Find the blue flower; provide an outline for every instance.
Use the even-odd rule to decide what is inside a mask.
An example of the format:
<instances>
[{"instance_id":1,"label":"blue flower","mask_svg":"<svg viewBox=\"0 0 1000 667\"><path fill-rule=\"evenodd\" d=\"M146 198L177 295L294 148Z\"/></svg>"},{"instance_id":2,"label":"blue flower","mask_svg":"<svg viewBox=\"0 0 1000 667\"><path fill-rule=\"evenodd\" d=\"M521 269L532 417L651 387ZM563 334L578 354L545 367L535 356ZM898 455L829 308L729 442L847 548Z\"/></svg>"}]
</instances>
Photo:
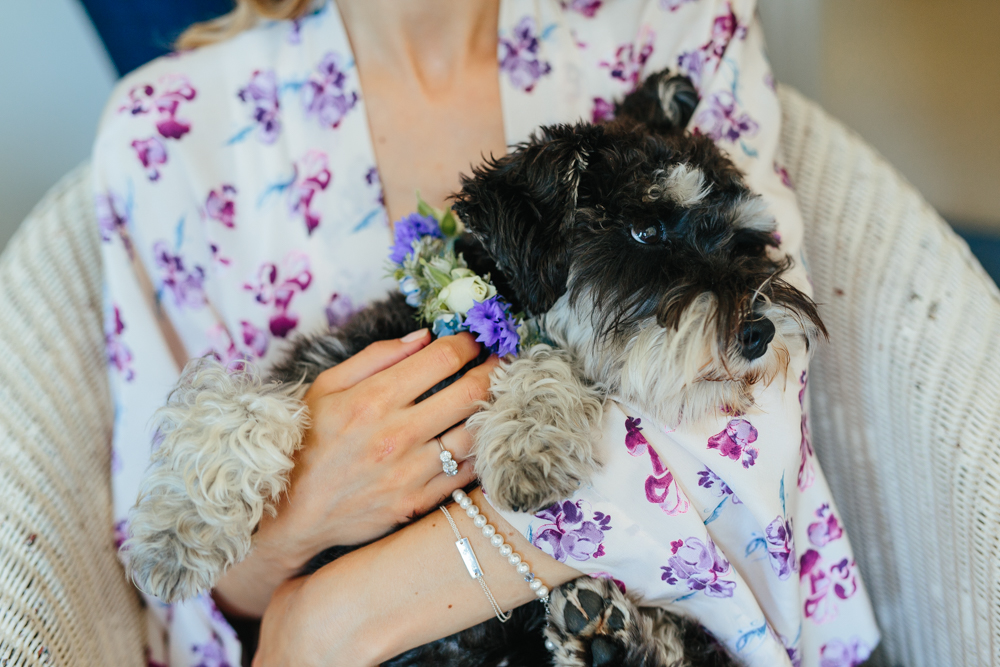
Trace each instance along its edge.
<instances>
[{"instance_id":1,"label":"blue flower","mask_svg":"<svg viewBox=\"0 0 1000 667\"><path fill-rule=\"evenodd\" d=\"M465 323L469 331L479 335L476 340L484 344L493 352L501 356L516 353L520 340L517 330L518 324L515 319L509 312L510 305L505 302L497 295L482 302L476 302L474 306L467 311Z\"/></svg>"},{"instance_id":2,"label":"blue flower","mask_svg":"<svg viewBox=\"0 0 1000 667\"><path fill-rule=\"evenodd\" d=\"M437 317L432 324L432 333L437 337L443 337L453 335L462 330L462 322L460 317L454 313L446 313Z\"/></svg>"},{"instance_id":3,"label":"blue flower","mask_svg":"<svg viewBox=\"0 0 1000 667\"><path fill-rule=\"evenodd\" d=\"M406 303L412 307L416 308L420 306L422 301L421 297L420 288L417 282L414 278L408 276L403 278L399 282L399 288L401 292L406 298Z\"/></svg>"},{"instance_id":4,"label":"blue flower","mask_svg":"<svg viewBox=\"0 0 1000 667\"><path fill-rule=\"evenodd\" d=\"M437 238L444 238L438 223L433 217L413 213L396 222L394 228L395 235L394 244L390 253L390 261L400 265L405 259L407 255L412 253L412 246L413 242L424 236L431 236Z\"/></svg>"}]
</instances>

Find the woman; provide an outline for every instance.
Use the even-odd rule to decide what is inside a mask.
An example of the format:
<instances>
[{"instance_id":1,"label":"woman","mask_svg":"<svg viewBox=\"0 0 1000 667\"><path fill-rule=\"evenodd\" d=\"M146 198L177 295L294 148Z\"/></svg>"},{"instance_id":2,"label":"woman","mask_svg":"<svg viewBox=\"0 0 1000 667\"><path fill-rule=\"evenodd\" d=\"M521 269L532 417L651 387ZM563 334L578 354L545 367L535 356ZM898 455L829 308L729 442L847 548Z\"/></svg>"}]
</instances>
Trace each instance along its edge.
<instances>
[{"instance_id":1,"label":"woman","mask_svg":"<svg viewBox=\"0 0 1000 667\"><path fill-rule=\"evenodd\" d=\"M227 362L273 363L292 334L342 322L355 309L395 287L383 277L392 221L412 210L414 190L441 207L471 163L526 138L537 125L603 117L648 73L670 66L692 78L703 97L693 123L730 153L778 219L783 251L800 258L802 228L790 184L776 156L780 114L751 0L527 0L401 3L392 0L288 1L242 0L229 18L188 33L181 44L201 47L155 62L123 80L108 107L95 148L94 169L107 276L108 347L117 406L115 432L115 508L121 534L148 457L148 424L186 359L210 353ZM772 387L762 401L781 403L774 414L722 419L710 431L662 433L623 406L610 405L606 425L607 466L591 488L537 516L500 514L476 491L474 501L549 587L585 573L613 577L649 600L695 615L749 665L859 665L879 639L871 611L799 415L806 376L803 362L796 386ZM439 511L306 577L293 578L308 557L330 545L368 542L414 513L421 514L473 479L469 436L460 423L486 395L490 362L429 401L411 406L412 399L474 357L478 348L466 334L437 340L422 333L376 345L322 376L306 395L312 421L287 498L257 532L255 552L220 581L213 600L232 616L264 617L256 664L370 664L488 618L493 609L453 552L454 533ZM222 665L239 661L239 642L209 596L168 607L151 600L150 663ZM468 516L453 511L458 530L477 548L490 587L503 610L535 598L520 576L482 541ZM457 477L443 475L435 436L444 430L443 444L461 463ZM809 291L801 261L788 279ZM646 487L638 502L623 492ZM283 21L256 23L260 12Z\"/></svg>"}]
</instances>

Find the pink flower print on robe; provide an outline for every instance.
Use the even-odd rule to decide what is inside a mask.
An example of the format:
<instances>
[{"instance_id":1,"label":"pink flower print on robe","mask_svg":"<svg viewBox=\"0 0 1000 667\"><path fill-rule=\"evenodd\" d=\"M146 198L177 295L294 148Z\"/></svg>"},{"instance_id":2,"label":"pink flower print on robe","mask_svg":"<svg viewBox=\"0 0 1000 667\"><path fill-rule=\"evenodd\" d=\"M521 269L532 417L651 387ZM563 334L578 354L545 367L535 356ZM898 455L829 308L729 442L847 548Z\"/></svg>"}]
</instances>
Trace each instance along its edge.
<instances>
[{"instance_id":1,"label":"pink flower print on robe","mask_svg":"<svg viewBox=\"0 0 1000 667\"><path fill-rule=\"evenodd\" d=\"M711 36L706 43L694 50L681 53L678 58L678 66L680 73L690 78L696 87L700 89L707 74L711 74L717 67L725 53L731 41L735 38L744 39L747 33L746 27L739 24L731 3L727 3L727 10L716 17L713 23ZM677 6L668 7L671 11L675 11L683 4L683 0L661 0Z\"/></svg>"},{"instance_id":2,"label":"pink flower print on robe","mask_svg":"<svg viewBox=\"0 0 1000 667\"><path fill-rule=\"evenodd\" d=\"M695 2L698 0L660 0L660 7L664 10L674 12L678 10L686 4Z\"/></svg>"},{"instance_id":3,"label":"pink flower print on robe","mask_svg":"<svg viewBox=\"0 0 1000 667\"><path fill-rule=\"evenodd\" d=\"M243 103L252 105L251 118L257 128L257 136L261 143L268 144L274 143L280 133L281 128L279 91L277 78L274 70L254 71L248 84L238 92L238 97Z\"/></svg>"},{"instance_id":4,"label":"pink flower print on robe","mask_svg":"<svg viewBox=\"0 0 1000 667\"><path fill-rule=\"evenodd\" d=\"M820 651L820 667L860 667L870 656L872 649L856 637L849 641L835 639L821 646Z\"/></svg>"},{"instance_id":5,"label":"pink flower print on robe","mask_svg":"<svg viewBox=\"0 0 1000 667\"><path fill-rule=\"evenodd\" d=\"M105 332L106 354L109 366L115 369L127 383L135 379L135 375L132 365L133 357L131 352L121 339L121 335L126 328L118 306L114 305L105 323Z\"/></svg>"},{"instance_id":6,"label":"pink flower print on robe","mask_svg":"<svg viewBox=\"0 0 1000 667\"><path fill-rule=\"evenodd\" d=\"M210 191L205 204L205 212L208 218L215 220L221 223L226 227L231 229L235 227L235 196L237 192L234 186L227 184L223 184L219 189Z\"/></svg>"},{"instance_id":7,"label":"pink flower print on robe","mask_svg":"<svg viewBox=\"0 0 1000 667\"><path fill-rule=\"evenodd\" d=\"M258 360L263 357L267 350L269 338L267 333L244 319L241 323L241 337L243 345L242 349L238 347L223 324L215 324L208 334L212 346L201 356L211 356L225 366L231 372L245 368L246 362Z\"/></svg>"},{"instance_id":8,"label":"pink flower print on robe","mask_svg":"<svg viewBox=\"0 0 1000 667\"><path fill-rule=\"evenodd\" d=\"M205 271L201 267L196 265L188 269L183 258L179 254L175 255L164 241L157 241L153 246L154 264L160 270L161 284L161 290L169 290L173 295L175 304L180 308L198 309L204 306L207 302L204 290Z\"/></svg>"},{"instance_id":9,"label":"pink flower print on robe","mask_svg":"<svg viewBox=\"0 0 1000 667\"><path fill-rule=\"evenodd\" d=\"M305 291L311 283L312 275L309 266L309 257L305 253L292 251L284 259L280 268L271 262L265 263L260 267L256 280L245 284L244 289L253 292L255 300L260 304L272 306L273 311L269 321L269 328L272 335L281 338L285 337L298 325L299 317L289 310L295 294Z\"/></svg>"},{"instance_id":10,"label":"pink flower print on robe","mask_svg":"<svg viewBox=\"0 0 1000 667\"><path fill-rule=\"evenodd\" d=\"M320 215L312 210L313 200L317 193L326 190L332 180L332 174L328 167L328 157L326 153L316 150L310 150L295 166L295 175L294 180L289 190L289 206L293 215L301 215L306 225L307 234L311 235L319 225L321 221Z\"/></svg>"},{"instance_id":11,"label":"pink flower print on robe","mask_svg":"<svg viewBox=\"0 0 1000 667\"><path fill-rule=\"evenodd\" d=\"M613 120L615 116L615 109L613 103L601 97L593 97L593 107L591 113L591 122L596 124Z\"/></svg>"},{"instance_id":12,"label":"pink flower print on robe","mask_svg":"<svg viewBox=\"0 0 1000 667\"><path fill-rule=\"evenodd\" d=\"M837 617L838 609L836 603L837 599L845 600L854 595L858 588L855 562L845 558L827 568L820 553L813 549L809 549L802 556L800 562L800 579L805 585L806 600L804 604L804 614L818 625L832 620Z\"/></svg>"},{"instance_id":13,"label":"pink flower print on robe","mask_svg":"<svg viewBox=\"0 0 1000 667\"><path fill-rule=\"evenodd\" d=\"M548 522L540 527L531 540L534 545L557 560L565 563L569 558L580 562L605 555L603 544L604 532L611 529L610 523L611 517L601 512L590 512L590 505L582 500L575 501L567 500L555 504L537 513L536 517Z\"/></svg>"},{"instance_id":14,"label":"pink flower print on robe","mask_svg":"<svg viewBox=\"0 0 1000 667\"><path fill-rule=\"evenodd\" d=\"M791 518L785 520L780 515L765 528L765 536L768 554L772 568L779 580L786 580L798 568L794 543Z\"/></svg>"},{"instance_id":15,"label":"pink flower print on robe","mask_svg":"<svg viewBox=\"0 0 1000 667\"><path fill-rule=\"evenodd\" d=\"M560 5L563 10L576 12L587 18L593 18L602 5L604 0L560 0Z\"/></svg>"},{"instance_id":16,"label":"pink flower print on robe","mask_svg":"<svg viewBox=\"0 0 1000 667\"><path fill-rule=\"evenodd\" d=\"M359 97L357 92L347 90L348 79L340 54L331 51L324 55L315 72L303 87L303 101L307 116L316 116L321 126L336 129L348 112L356 106Z\"/></svg>"},{"instance_id":17,"label":"pink flower print on robe","mask_svg":"<svg viewBox=\"0 0 1000 667\"><path fill-rule=\"evenodd\" d=\"M748 421L742 418L736 418L729 421L725 430L709 438L707 445L708 449L717 449L722 456L735 460L742 459L743 468L749 468L754 465L759 451L750 445L757 440L758 433L755 427Z\"/></svg>"},{"instance_id":18,"label":"pink flower print on robe","mask_svg":"<svg viewBox=\"0 0 1000 667\"><path fill-rule=\"evenodd\" d=\"M95 197L95 212L101 236L103 242L111 242L116 235L120 238L129 257L133 257L133 247L128 230L128 211L126 205L117 194L109 192Z\"/></svg>"},{"instance_id":19,"label":"pink flower print on robe","mask_svg":"<svg viewBox=\"0 0 1000 667\"><path fill-rule=\"evenodd\" d=\"M627 593L626 586L624 582L612 576L609 572L593 572L588 575L591 577L597 579L602 579L609 580L621 591L622 595Z\"/></svg>"},{"instance_id":20,"label":"pink flower print on robe","mask_svg":"<svg viewBox=\"0 0 1000 667\"><path fill-rule=\"evenodd\" d=\"M617 47L613 60L601 61L598 66L608 69L611 77L627 84L627 92L635 90L638 85L641 74L646 63L654 50L655 32L645 28L639 35L640 42L623 44Z\"/></svg>"},{"instance_id":21,"label":"pink flower print on robe","mask_svg":"<svg viewBox=\"0 0 1000 667\"><path fill-rule=\"evenodd\" d=\"M736 586L736 582L720 578L730 573L730 562L720 555L712 539L706 536L706 541L693 537L671 543L671 550L675 555L670 558L667 566L661 566L661 579L670 585L675 585L682 581L692 593L703 591L707 597L722 598L732 597Z\"/></svg>"},{"instance_id":22,"label":"pink flower print on robe","mask_svg":"<svg viewBox=\"0 0 1000 667\"><path fill-rule=\"evenodd\" d=\"M196 98L197 92L186 76L178 74L170 74L161 78L156 87L150 84L133 87L129 92L128 102L118 110L128 112L134 115L142 115L155 111L159 113L159 118L156 122L156 129L162 137L169 139L180 139L192 129L190 123L178 117L181 105Z\"/></svg>"},{"instance_id":23,"label":"pink flower print on robe","mask_svg":"<svg viewBox=\"0 0 1000 667\"><path fill-rule=\"evenodd\" d=\"M807 531L810 543L817 547L822 547L835 540L839 539L843 536L844 531L829 505L825 502L815 513L821 520L809 525Z\"/></svg>"},{"instance_id":24,"label":"pink flower print on robe","mask_svg":"<svg viewBox=\"0 0 1000 667\"><path fill-rule=\"evenodd\" d=\"M344 326L350 318L357 311L349 296L337 293L333 293L325 309L326 320L330 328L339 328Z\"/></svg>"},{"instance_id":25,"label":"pink flower print on robe","mask_svg":"<svg viewBox=\"0 0 1000 667\"><path fill-rule=\"evenodd\" d=\"M500 37L498 48L500 71L507 74L511 86L526 93L530 93L540 78L551 72L551 64L539 58L540 40L537 25L533 17L525 15L513 29L511 38Z\"/></svg>"},{"instance_id":26,"label":"pink flower print on robe","mask_svg":"<svg viewBox=\"0 0 1000 667\"><path fill-rule=\"evenodd\" d=\"M136 152L138 158L146 171L147 176L150 181L157 181L160 177L159 166L166 164L167 160L167 153L166 148L160 138L154 136L144 140L134 140L131 145Z\"/></svg>"},{"instance_id":27,"label":"pink flower print on robe","mask_svg":"<svg viewBox=\"0 0 1000 667\"><path fill-rule=\"evenodd\" d=\"M212 636L208 641L202 644L196 644L192 646L192 651L198 661L193 667L238 667L235 665L231 665L226 658L226 650L220 637L213 631Z\"/></svg>"},{"instance_id":28,"label":"pink flower print on robe","mask_svg":"<svg viewBox=\"0 0 1000 667\"><path fill-rule=\"evenodd\" d=\"M734 94L730 91L720 91L713 93L706 105L699 111L695 119L695 124L698 130L716 142L728 141L734 143L744 137L752 137L756 135L759 129L759 124L746 113L739 109Z\"/></svg>"},{"instance_id":29,"label":"pink flower print on robe","mask_svg":"<svg viewBox=\"0 0 1000 667\"><path fill-rule=\"evenodd\" d=\"M670 471L663 465L656 452L648 443L641 431L641 419L629 417L626 420L626 447L630 455L637 457L648 454L651 460L653 474L647 477L644 488L647 501L657 505L667 514L671 516L682 514L688 511L690 503L679 487Z\"/></svg>"},{"instance_id":30,"label":"pink flower print on robe","mask_svg":"<svg viewBox=\"0 0 1000 667\"><path fill-rule=\"evenodd\" d=\"M804 395L806 390L807 374L804 370L800 378L801 388L799 394L799 400L802 411L801 419L800 464L797 479L798 490L803 491L811 487L815 479L815 468L813 462L813 451L809 437L808 416L804 408Z\"/></svg>"}]
</instances>

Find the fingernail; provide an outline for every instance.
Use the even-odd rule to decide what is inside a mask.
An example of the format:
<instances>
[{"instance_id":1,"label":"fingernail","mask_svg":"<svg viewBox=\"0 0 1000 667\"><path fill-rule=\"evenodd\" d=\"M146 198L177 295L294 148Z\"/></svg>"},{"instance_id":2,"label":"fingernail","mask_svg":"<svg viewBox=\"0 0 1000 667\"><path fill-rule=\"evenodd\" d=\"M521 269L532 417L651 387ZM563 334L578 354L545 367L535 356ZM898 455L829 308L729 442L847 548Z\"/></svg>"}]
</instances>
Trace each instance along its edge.
<instances>
[{"instance_id":1,"label":"fingernail","mask_svg":"<svg viewBox=\"0 0 1000 667\"><path fill-rule=\"evenodd\" d=\"M428 328L423 328L416 331L412 332L401 339L402 342L407 343L416 341L425 337L428 332Z\"/></svg>"}]
</instances>

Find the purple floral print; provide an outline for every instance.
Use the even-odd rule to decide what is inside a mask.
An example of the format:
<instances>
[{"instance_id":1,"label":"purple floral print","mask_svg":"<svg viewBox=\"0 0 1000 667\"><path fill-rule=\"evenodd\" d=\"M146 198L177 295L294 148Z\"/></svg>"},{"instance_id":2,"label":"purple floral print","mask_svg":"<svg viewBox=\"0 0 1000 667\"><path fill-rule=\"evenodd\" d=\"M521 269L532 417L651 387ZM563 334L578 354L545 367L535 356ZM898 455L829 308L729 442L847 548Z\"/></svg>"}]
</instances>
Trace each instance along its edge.
<instances>
[{"instance_id":1,"label":"purple floral print","mask_svg":"<svg viewBox=\"0 0 1000 667\"><path fill-rule=\"evenodd\" d=\"M237 191L234 186L227 184L223 184L219 189L210 191L206 201L205 210L207 217L221 223L226 227L231 229L235 227L235 196Z\"/></svg>"},{"instance_id":2,"label":"purple floral print","mask_svg":"<svg viewBox=\"0 0 1000 667\"><path fill-rule=\"evenodd\" d=\"M295 166L295 174L293 182L289 190L289 204L292 214L302 216L306 226L307 234L311 235L319 225L321 221L320 215L312 209L313 199L317 193L326 190L332 180L332 174L328 166L328 157L326 153L316 150L310 150Z\"/></svg>"},{"instance_id":3,"label":"purple floral print","mask_svg":"<svg viewBox=\"0 0 1000 667\"><path fill-rule=\"evenodd\" d=\"M207 303L204 291L205 272L203 268L196 265L188 270L182 257L172 253L164 241L157 241L153 246L154 264L160 270L161 290L169 290L173 295L175 304L180 308L200 309Z\"/></svg>"},{"instance_id":4,"label":"purple floral print","mask_svg":"<svg viewBox=\"0 0 1000 667\"><path fill-rule=\"evenodd\" d=\"M661 579L670 585L675 585L682 580L691 592L703 591L708 597L721 598L732 597L736 582L720 578L730 572L730 563L719 554L714 543L710 537L706 536L707 543L698 538L692 537L685 540L679 540L671 543L671 549L674 554L668 561L668 566L661 566Z\"/></svg>"},{"instance_id":5,"label":"purple floral print","mask_svg":"<svg viewBox=\"0 0 1000 667\"><path fill-rule=\"evenodd\" d=\"M213 631L212 636L208 641L202 644L196 644L192 646L192 651L195 655L198 661L193 667L234 667L227 661L225 649L220 637Z\"/></svg>"},{"instance_id":6,"label":"purple floral print","mask_svg":"<svg viewBox=\"0 0 1000 667\"><path fill-rule=\"evenodd\" d=\"M500 71L506 73L511 84L515 88L527 93L531 92L539 79L551 72L551 64L539 58L540 40L536 23L531 16L524 16L513 29L511 38L500 37L498 48L499 65Z\"/></svg>"},{"instance_id":7,"label":"purple floral print","mask_svg":"<svg viewBox=\"0 0 1000 667\"><path fill-rule=\"evenodd\" d=\"M697 49L681 53L678 58L678 67L681 73L689 77L697 88L701 88L707 74L711 73L717 67L730 43L735 38L744 39L747 32L746 27L740 25L731 4L727 2L727 11L717 16L713 22L712 32L708 41ZM677 0L664 0L668 2L677 2Z\"/></svg>"},{"instance_id":8,"label":"purple floral print","mask_svg":"<svg viewBox=\"0 0 1000 667\"><path fill-rule=\"evenodd\" d=\"M791 518L786 520L779 516L765 528L765 535L770 563L779 580L786 580L798 568L794 543Z\"/></svg>"},{"instance_id":9,"label":"purple floral print","mask_svg":"<svg viewBox=\"0 0 1000 667\"><path fill-rule=\"evenodd\" d=\"M371 187L377 188L377 201L379 205L384 207L385 204L384 193L381 182L379 173L376 167L372 166L365 174L365 182Z\"/></svg>"},{"instance_id":10,"label":"purple floral print","mask_svg":"<svg viewBox=\"0 0 1000 667\"><path fill-rule=\"evenodd\" d=\"M775 160L773 164L774 171L780 178L783 185L793 191L795 188L787 169Z\"/></svg>"},{"instance_id":11,"label":"purple floral print","mask_svg":"<svg viewBox=\"0 0 1000 667\"><path fill-rule=\"evenodd\" d=\"M338 328L344 326L350 318L357 311L349 296L340 294L335 292L331 296L325 308L326 319L329 327L334 328Z\"/></svg>"},{"instance_id":12,"label":"purple floral print","mask_svg":"<svg viewBox=\"0 0 1000 667\"><path fill-rule=\"evenodd\" d=\"M233 263L231 259L222 255L219 246L214 243L210 243L209 246L212 258L213 264L220 268L224 268L229 266Z\"/></svg>"},{"instance_id":13,"label":"purple floral print","mask_svg":"<svg viewBox=\"0 0 1000 667\"><path fill-rule=\"evenodd\" d=\"M128 519L121 519L114 524L113 531L114 542L116 550L120 549L128 537Z\"/></svg>"},{"instance_id":14,"label":"purple floral print","mask_svg":"<svg viewBox=\"0 0 1000 667\"><path fill-rule=\"evenodd\" d=\"M645 482L645 495L648 502L658 505L666 514L673 516L686 513L690 507L690 502L682 491L671 473L662 463L657 453L649 444L642 432L641 419L628 417L625 424L627 433L625 441L626 447L630 455L637 457L649 454L654 474L648 476Z\"/></svg>"},{"instance_id":15,"label":"purple floral print","mask_svg":"<svg viewBox=\"0 0 1000 667\"><path fill-rule=\"evenodd\" d=\"M133 256L133 247L128 230L128 209L119 196L110 192L95 197L95 212L103 242L111 242L116 235L120 237L124 247L130 258Z\"/></svg>"},{"instance_id":16,"label":"purple floral print","mask_svg":"<svg viewBox=\"0 0 1000 667\"><path fill-rule=\"evenodd\" d=\"M196 98L197 92L185 75L173 74L164 77L160 80L158 89L150 83L134 87L129 91L128 102L120 108L118 112L127 112L133 115L143 115L155 111L160 115L155 125L161 136L168 139L179 139L191 130L191 124L177 116L181 105Z\"/></svg>"},{"instance_id":17,"label":"purple floral print","mask_svg":"<svg viewBox=\"0 0 1000 667\"><path fill-rule=\"evenodd\" d=\"M238 346L223 324L215 324L207 334L212 343L211 348L202 354L211 356L232 371L238 370L244 367L247 362L258 360L264 356L268 348L269 338L268 333L258 328L249 321L244 320L240 322L241 330L242 349Z\"/></svg>"},{"instance_id":18,"label":"purple floral print","mask_svg":"<svg viewBox=\"0 0 1000 667\"><path fill-rule=\"evenodd\" d=\"M708 489L714 489L720 499L730 495L733 504L743 504L740 500L725 482L709 468L706 467L698 473L698 486Z\"/></svg>"},{"instance_id":19,"label":"purple floral print","mask_svg":"<svg viewBox=\"0 0 1000 667\"><path fill-rule=\"evenodd\" d=\"M855 637L849 643L835 639L821 646L820 651L820 667L857 667L863 664L871 654L871 649L859 638Z\"/></svg>"},{"instance_id":20,"label":"purple floral print","mask_svg":"<svg viewBox=\"0 0 1000 667\"><path fill-rule=\"evenodd\" d=\"M698 0L660 0L660 6L662 9L674 12L678 10L686 4L690 4Z\"/></svg>"},{"instance_id":21,"label":"purple floral print","mask_svg":"<svg viewBox=\"0 0 1000 667\"><path fill-rule=\"evenodd\" d=\"M109 366L115 369L127 383L133 381L136 376L132 366L133 357L131 352L121 339L121 335L126 328L117 303L112 308L105 323L105 332L106 354Z\"/></svg>"},{"instance_id":22,"label":"purple floral print","mask_svg":"<svg viewBox=\"0 0 1000 667\"><path fill-rule=\"evenodd\" d=\"M244 289L253 293L256 301L261 304L272 306L273 311L269 321L269 328L272 335L284 339L297 325L299 320L298 315L290 312L290 306L295 294L305 291L312 282L312 274L309 267L309 257L304 253L292 251L284 259L280 268L269 261L259 268L256 280L244 284Z\"/></svg>"},{"instance_id":23,"label":"purple floral print","mask_svg":"<svg viewBox=\"0 0 1000 667\"><path fill-rule=\"evenodd\" d=\"M759 451L750 445L757 440L758 433L755 427L748 421L742 418L731 419L723 431L709 438L707 445L708 449L717 449L722 456L727 457L735 461L742 459L743 467L747 469L754 465Z\"/></svg>"},{"instance_id":24,"label":"purple floral print","mask_svg":"<svg viewBox=\"0 0 1000 667\"><path fill-rule=\"evenodd\" d=\"M307 116L316 116L321 126L336 129L349 111L355 107L359 99L357 91L347 91L347 76L346 69L343 65L343 59L337 52L327 52L303 88L303 99Z\"/></svg>"},{"instance_id":25,"label":"purple floral print","mask_svg":"<svg viewBox=\"0 0 1000 667\"><path fill-rule=\"evenodd\" d=\"M147 176L150 181L155 181L159 180L160 176L159 166L166 164L167 160L167 153L165 145L159 138L154 136L144 140L134 140L131 145L136 152L138 158L146 171Z\"/></svg>"},{"instance_id":26,"label":"purple floral print","mask_svg":"<svg viewBox=\"0 0 1000 667\"><path fill-rule=\"evenodd\" d=\"M742 137L752 137L756 135L759 129L759 124L746 113L739 110L734 94L729 91L720 91L714 93L696 117L695 124L701 133L706 135L716 142L726 141L731 142L736 142Z\"/></svg>"},{"instance_id":27,"label":"purple floral print","mask_svg":"<svg viewBox=\"0 0 1000 667\"><path fill-rule=\"evenodd\" d=\"M252 105L251 118L256 125L258 139L265 144L272 144L277 139L281 129L279 91L277 78L274 70L254 71L248 84L238 92L238 97L243 103Z\"/></svg>"},{"instance_id":28,"label":"purple floral print","mask_svg":"<svg viewBox=\"0 0 1000 667\"><path fill-rule=\"evenodd\" d=\"M583 500L574 501L567 500L555 504L538 512L535 517L549 522L540 527L531 541L534 545L557 560L566 563L568 558L580 562L605 555L603 544L604 533L612 528L610 524L611 517L601 512L590 512L590 505Z\"/></svg>"},{"instance_id":29,"label":"purple floral print","mask_svg":"<svg viewBox=\"0 0 1000 667\"><path fill-rule=\"evenodd\" d=\"M802 411L800 428L801 432L800 449L800 464L797 479L798 490L803 491L811 487L815 479L815 469L812 461L813 457L813 451L809 437L808 416L804 407L804 399L807 383L807 372L803 371L800 377L801 388L799 394L799 401Z\"/></svg>"},{"instance_id":30,"label":"purple floral print","mask_svg":"<svg viewBox=\"0 0 1000 667\"><path fill-rule=\"evenodd\" d=\"M615 115L615 108L613 103L601 97L593 97L593 106L591 114L591 123L597 123L606 122L614 119Z\"/></svg>"},{"instance_id":31,"label":"purple floral print","mask_svg":"<svg viewBox=\"0 0 1000 667\"><path fill-rule=\"evenodd\" d=\"M832 565L827 567L818 551L809 548L802 556L800 562L800 578L806 585L806 600L804 604L804 615L819 624L835 619L838 612L836 599L848 600L858 589L855 561L845 558Z\"/></svg>"},{"instance_id":32,"label":"purple floral print","mask_svg":"<svg viewBox=\"0 0 1000 667\"><path fill-rule=\"evenodd\" d=\"M614 60L600 61L599 66L608 69L611 77L627 84L628 91L634 90L638 85L641 73L646 63L653 52L655 35L651 30L646 29L640 35L641 43L628 43L618 46L614 55Z\"/></svg>"},{"instance_id":33,"label":"purple floral print","mask_svg":"<svg viewBox=\"0 0 1000 667\"><path fill-rule=\"evenodd\" d=\"M842 528L828 503L824 503L814 514L821 519L819 522L812 523L808 526L807 533L811 544L817 547L822 547L833 541L841 538L844 533Z\"/></svg>"},{"instance_id":34,"label":"purple floral print","mask_svg":"<svg viewBox=\"0 0 1000 667\"><path fill-rule=\"evenodd\" d=\"M576 12L588 18L593 18L602 5L604 0L560 0L560 5L563 10Z\"/></svg>"}]
</instances>

